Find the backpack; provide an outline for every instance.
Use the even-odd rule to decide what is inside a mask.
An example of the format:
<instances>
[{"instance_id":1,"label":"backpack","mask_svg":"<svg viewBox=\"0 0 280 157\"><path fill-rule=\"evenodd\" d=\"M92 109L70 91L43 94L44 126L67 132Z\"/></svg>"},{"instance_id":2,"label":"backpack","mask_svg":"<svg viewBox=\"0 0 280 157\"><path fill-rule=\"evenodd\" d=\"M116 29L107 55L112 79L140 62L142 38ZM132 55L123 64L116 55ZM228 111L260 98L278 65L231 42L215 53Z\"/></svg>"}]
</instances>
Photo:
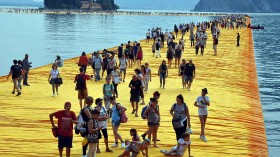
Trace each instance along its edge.
<instances>
[{"instance_id":1,"label":"backpack","mask_svg":"<svg viewBox=\"0 0 280 157\"><path fill-rule=\"evenodd\" d=\"M142 108L141 115L142 119L147 119L147 115L144 115L144 113L146 110L148 106L147 104L146 106Z\"/></svg>"},{"instance_id":2,"label":"backpack","mask_svg":"<svg viewBox=\"0 0 280 157\"><path fill-rule=\"evenodd\" d=\"M77 134L81 134L82 137L84 137L88 134L88 130L87 123L85 120L86 120L85 116L86 118L86 113L85 115L84 110L83 108L80 112L80 113L77 118L78 120L78 124L76 124L75 129L75 133Z\"/></svg>"},{"instance_id":3,"label":"backpack","mask_svg":"<svg viewBox=\"0 0 280 157\"><path fill-rule=\"evenodd\" d=\"M77 90L84 90L86 86L85 84L84 75L85 74L81 75L77 75L76 89Z\"/></svg>"},{"instance_id":4,"label":"backpack","mask_svg":"<svg viewBox=\"0 0 280 157\"><path fill-rule=\"evenodd\" d=\"M13 76L17 78L21 76L22 72L20 67L17 65L15 65L13 71Z\"/></svg>"},{"instance_id":5,"label":"backpack","mask_svg":"<svg viewBox=\"0 0 280 157\"><path fill-rule=\"evenodd\" d=\"M128 118L125 113L126 112L124 112L120 114L118 108L119 103L117 103L116 106L116 108L119 114L120 118L120 122L123 123L127 123L128 119Z\"/></svg>"}]
</instances>

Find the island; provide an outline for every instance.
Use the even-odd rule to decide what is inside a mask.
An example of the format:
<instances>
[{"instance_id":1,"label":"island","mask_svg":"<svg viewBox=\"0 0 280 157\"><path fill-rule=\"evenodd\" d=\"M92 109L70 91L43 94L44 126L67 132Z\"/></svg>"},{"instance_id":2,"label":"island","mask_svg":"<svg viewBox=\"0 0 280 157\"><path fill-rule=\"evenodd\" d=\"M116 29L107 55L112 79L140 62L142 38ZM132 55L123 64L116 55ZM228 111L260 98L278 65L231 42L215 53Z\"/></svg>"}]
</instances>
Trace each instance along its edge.
<instances>
[{"instance_id":1,"label":"island","mask_svg":"<svg viewBox=\"0 0 280 157\"><path fill-rule=\"evenodd\" d=\"M106 10L115 10L120 8L114 3L114 0L44 0L45 9L80 9L97 11Z\"/></svg>"}]
</instances>

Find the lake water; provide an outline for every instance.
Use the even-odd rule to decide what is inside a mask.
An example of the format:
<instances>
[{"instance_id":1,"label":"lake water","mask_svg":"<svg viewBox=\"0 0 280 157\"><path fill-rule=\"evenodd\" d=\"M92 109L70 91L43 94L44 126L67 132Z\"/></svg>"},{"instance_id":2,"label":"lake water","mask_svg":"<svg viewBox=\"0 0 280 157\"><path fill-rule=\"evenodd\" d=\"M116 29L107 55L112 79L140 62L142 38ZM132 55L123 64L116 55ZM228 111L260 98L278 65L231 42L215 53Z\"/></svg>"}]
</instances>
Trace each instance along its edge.
<instances>
[{"instance_id":1,"label":"lake water","mask_svg":"<svg viewBox=\"0 0 280 157\"><path fill-rule=\"evenodd\" d=\"M5 75L9 72L9 68L13 59L23 59L25 53L30 54L30 59L33 63L33 67L37 67L51 63L55 60L56 55L60 55L64 59L75 57L80 55L83 50L88 53L98 50L115 46L124 43L145 38L145 34L147 29L158 26L164 28L172 29L175 23L194 21L193 22L210 20L216 17L187 17L165 16L137 16L115 15L62 15L40 14L24 14L0 13L0 61L1 65L0 72L0 76ZM256 56L258 74L261 98L266 127L267 137L269 148L270 156L274 157L280 155L280 121L277 116L280 112L279 96L280 90L279 82L280 78L280 56L279 58L280 50L278 40L280 33L279 29L280 25L280 15L269 16L255 15L252 20L254 24L259 24L264 25L266 29L263 31L254 31L255 56Z\"/></svg>"}]
</instances>

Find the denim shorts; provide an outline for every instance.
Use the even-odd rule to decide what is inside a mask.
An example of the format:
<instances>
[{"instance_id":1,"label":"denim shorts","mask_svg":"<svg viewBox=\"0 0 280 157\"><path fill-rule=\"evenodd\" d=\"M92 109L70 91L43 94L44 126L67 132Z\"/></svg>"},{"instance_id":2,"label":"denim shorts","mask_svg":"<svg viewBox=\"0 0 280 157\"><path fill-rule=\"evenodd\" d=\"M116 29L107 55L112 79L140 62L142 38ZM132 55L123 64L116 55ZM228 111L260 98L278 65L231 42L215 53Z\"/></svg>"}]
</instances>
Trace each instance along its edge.
<instances>
[{"instance_id":1,"label":"denim shorts","mask_svg":"<svg viewBox=\"0 0 280 157\"><path fill-rule=\"evenodd\" d=\"M185 81L188 82L193 82L193 76L185 76Z\"/></svg>"},{"instance_id":2,"label":"denim shorts","mask_svg":"<svg viewBox=\"0 0 280 157\"><path fill-rule=\"evenodd\" d=\"M120 126L120 120L112 120L112 126Z\"/></svg>"}]
</instances>

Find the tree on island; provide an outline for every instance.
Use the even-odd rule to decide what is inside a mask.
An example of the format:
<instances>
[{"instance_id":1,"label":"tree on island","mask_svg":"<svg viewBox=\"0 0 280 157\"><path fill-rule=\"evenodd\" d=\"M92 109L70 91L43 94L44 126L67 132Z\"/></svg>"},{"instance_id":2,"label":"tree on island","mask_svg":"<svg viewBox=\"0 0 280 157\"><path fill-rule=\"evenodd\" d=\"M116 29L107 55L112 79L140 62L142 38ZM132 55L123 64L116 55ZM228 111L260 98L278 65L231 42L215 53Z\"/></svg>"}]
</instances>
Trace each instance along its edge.
<instances>
[{"instance_id":1,"label":"tree on island","mask_svg":"<svg viewBox=\"0 0 280 157\"><path fill-rule=\"evenodd\" d=\"M93 0L44 0L44 4L46 8L51 9L78 9L82 6L80 6L79 2L84 1L94 2L95 1ZM101 4L103 10L115 10L120 8L114 3L114 0L96 0L95 2Z\"/></svg>"}]
</instances>

